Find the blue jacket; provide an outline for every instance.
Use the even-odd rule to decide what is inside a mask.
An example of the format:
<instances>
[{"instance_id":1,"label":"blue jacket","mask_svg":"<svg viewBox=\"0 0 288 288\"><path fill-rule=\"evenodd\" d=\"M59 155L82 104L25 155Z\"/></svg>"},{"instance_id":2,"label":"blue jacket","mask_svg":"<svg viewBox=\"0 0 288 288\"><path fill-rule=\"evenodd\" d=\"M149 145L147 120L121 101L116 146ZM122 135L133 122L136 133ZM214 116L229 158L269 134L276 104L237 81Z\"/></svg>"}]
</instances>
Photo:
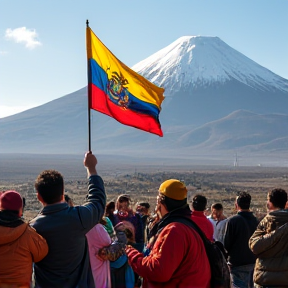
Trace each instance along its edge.
<instances>
[{"instance_id":1,"label":"blue jacket","mask_svg":"<svg viewBox=\"0 0 288 288\"><path fill-rule=\"evenodd\" d=\"M93 175L89 179L88 193L87 202L82 206L69 207L67 203L61 203L45 206L41 212L31 222L31 226L35 228L37 232L45 238L48 244L49 250L48 255L41 261L35 264L35 287L48 288L77 288L94 288L94 281L90 266L87 241L85 235L88 231L96 225L103 216L106 203L106 196L103 181L101 177L97 175Z\"/></svg>"}]
</instances>

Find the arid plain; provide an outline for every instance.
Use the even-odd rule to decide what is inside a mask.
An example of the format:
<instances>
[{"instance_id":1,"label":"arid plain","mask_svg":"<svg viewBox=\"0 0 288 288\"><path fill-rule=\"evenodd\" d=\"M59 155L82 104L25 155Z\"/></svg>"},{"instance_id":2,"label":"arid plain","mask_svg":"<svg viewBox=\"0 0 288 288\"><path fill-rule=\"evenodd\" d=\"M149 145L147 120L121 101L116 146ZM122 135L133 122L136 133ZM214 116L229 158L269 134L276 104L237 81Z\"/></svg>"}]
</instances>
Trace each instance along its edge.
<instances>
[{"instance_id":1,"label":"arid plain","mask_svg":"<svg viewBox=\"0 0 288 288\"><path fill-rule=\"evenodd\" d=\"M97 168L99 174L104 179L107 196L107 201L115 200L119 194L125 193L130 194L134 204L138 201L146 201L150 203L153 211L159 185L164 181L170 178L178 179L185 182L189 190L188 198L189 204L194 195L201 194L207 197L209 207L212 203L219 202L223 203L225 215L229 216L235 213L234 206L235 197L239 191L248 191L252 197L252 203L251 208L259 218L266 213L266 196L269 189L280 187L288 191L288 173L287 168L279 167L249 167L222 165L177 165L177 161L172 164L165 164L162 160L161 165L154 161L151 165L136 160L123 157L107 156L99 156ZM34 180L43 169L55 169L62 173L65 183L65 191L73 200L76 205L84 203L87 190L87 179L82 156L54 155L34 155L0 154L0 190L16 189L26 198L26 208L24 216L28 220L34 217L42 207L37 200L34 188Z\"/></svg>"}]
</instances>

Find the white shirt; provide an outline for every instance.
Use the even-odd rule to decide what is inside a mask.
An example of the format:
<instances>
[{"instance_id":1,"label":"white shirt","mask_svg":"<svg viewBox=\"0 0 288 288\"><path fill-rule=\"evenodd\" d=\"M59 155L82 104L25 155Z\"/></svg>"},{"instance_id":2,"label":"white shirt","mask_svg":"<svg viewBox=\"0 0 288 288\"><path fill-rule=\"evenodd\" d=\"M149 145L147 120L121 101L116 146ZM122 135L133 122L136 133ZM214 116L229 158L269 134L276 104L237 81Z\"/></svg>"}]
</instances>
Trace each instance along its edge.
<instances>
[{"instance_id":1,"label":"white shirt","mask_svg":"<svg viewBox=\"0 0 288 288\"><path fill-rule=\"evenodd\" d=\"M228 218L219 221L215 219L212 218L211 215L207 217L209 220L213 225L214 230L213 237L215 241L219 241L223 243L224 241L224 235L227 219Z\"/></svg>"}]
</instances>

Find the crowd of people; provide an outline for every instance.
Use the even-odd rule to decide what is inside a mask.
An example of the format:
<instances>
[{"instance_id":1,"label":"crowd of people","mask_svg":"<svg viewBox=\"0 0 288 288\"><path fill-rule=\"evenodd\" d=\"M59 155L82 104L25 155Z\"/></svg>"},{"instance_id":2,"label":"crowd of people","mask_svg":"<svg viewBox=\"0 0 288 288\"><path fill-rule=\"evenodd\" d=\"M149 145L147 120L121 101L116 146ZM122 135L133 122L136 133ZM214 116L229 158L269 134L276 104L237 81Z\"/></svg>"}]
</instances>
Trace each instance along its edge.
<instances>
[{"instance_id":1,"label":"crowd of people","mask_svg":"<svg viewBox=\"0 0 288 288\"><path fill-rule=\"evenodd\" d=\"M82 205L74 205L73 200L65 193L63 176L57 170L45 170L39 174L35 181L35 189L37 196L43 207L36 217L28 223L23 220L24 199L18 192L11 190L0 192L0 288L77 288L92 288L177 287L214 288L211 279L211 264L203 238L209 242L222 244L224 255L228 264L230 276L230 287L252 287L261 288L288 287L288 221L287 192L280 188L269 190L267 196L267 215L262 219L257 219L250 209L251 195L244 191L237 194L235 201L236 215L225 217L222 203L215 203L207 209L207 198L203 195L195 194L190 207L187 201L187 189L184 183L176 179L168 179L161 184L155 197L156 207L152 209L148 202L137 202L133 208L131 196L123 193L114 201L107 203L103 179L96 173L97 159L91 152L86 152L83 163L87 170L88 184L88 191L85 201ZM187 219L201 229L201 233L186 223ZM218 288L228 288L226 285Z\"/></svg>"}]
</instances>

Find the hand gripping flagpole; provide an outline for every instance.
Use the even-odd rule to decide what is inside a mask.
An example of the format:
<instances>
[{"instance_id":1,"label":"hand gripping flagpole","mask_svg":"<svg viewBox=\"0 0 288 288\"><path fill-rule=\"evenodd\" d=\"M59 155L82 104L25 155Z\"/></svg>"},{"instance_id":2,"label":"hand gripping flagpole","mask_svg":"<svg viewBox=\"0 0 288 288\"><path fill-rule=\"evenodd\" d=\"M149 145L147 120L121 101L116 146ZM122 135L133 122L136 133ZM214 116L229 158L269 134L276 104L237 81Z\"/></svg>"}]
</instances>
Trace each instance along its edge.
<instances>
[{"instance_id":1,"label":"hand gripping flagpole","mask_svg":"<svg viewBox=\"0 0 288 288\"><path fill-rule=\"evenodd\" d=\"M88 38L88 33L86 33L86 41L87 59L87 77L88 83L87 87L88 97L87 96L88 102L88 151L91 151L91 117L90 100L90 88L91 90L89 83L89 74L90 76L89 69L90 69L89 66L88 49L88 46L90 50L90 46L91 48L90 41L90 37L89 40L89 47L88 45L88 41L87 36ZM86 28L89 28L89 22L87 18L86 23Z\"/></svg>"}]
</instances>

